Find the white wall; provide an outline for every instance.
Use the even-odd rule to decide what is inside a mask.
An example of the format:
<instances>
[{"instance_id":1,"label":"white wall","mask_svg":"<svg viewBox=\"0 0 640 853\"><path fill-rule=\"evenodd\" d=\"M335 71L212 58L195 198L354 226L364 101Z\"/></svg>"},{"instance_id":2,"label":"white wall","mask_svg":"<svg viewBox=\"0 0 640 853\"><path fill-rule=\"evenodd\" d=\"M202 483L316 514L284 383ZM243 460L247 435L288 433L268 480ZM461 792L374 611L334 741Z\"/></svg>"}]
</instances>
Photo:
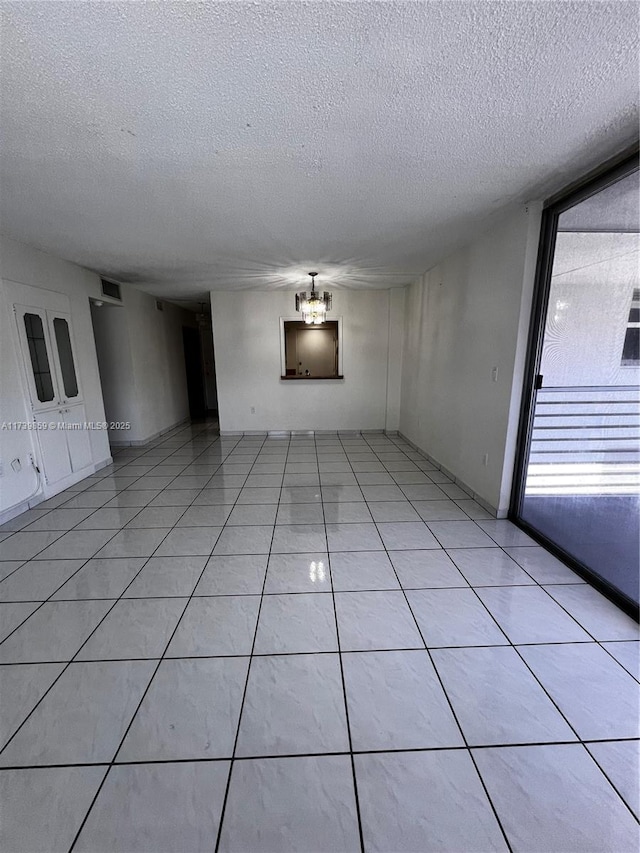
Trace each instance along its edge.
<instances>
[{"instance_id":1,"label":"white wall","mask_svg":"<svg viewBox=\"0 0 640 853\"><path fill-rule=\"evenodd\" d=\"M105 421L105 416L100 385L89 303L89 296L100 297L100 280L98 276L75 265L6 238L0 238L2 289L0 327L0 422L29 421L31 417L29 394L24 384L21 367L21 354L18 350L13 307L20 284L64 294L69 298L73 331L77 352L77 368L83 393L87 421ZM4 472L0 478L0 513L5 512L30 496L34 489L35 481L34 472L26 463L17 475L10 467L11 460L16 457L25 462L28 453L37 451L37 442L31 432L0 430L0 458ZM110 451L107 434L102 430L90 430L89 435L93 465L100 465L110 460Z\"/></svg>"},{"instance_id":2,"label":"white wall","mask_svg":"<svg viewBox=\"0 0 640 853\"><path fill-rule=\"evenodd\" d=\"M540 209L538 205L518 209L427 273L406 292L400 431L455 475L501 515L508 509L512 474L540 220ZM492 381L492 369L498 368L498 381ZM488 453L488 465L482 462Z\"/></svg>"},{"instance_id":3,"label":"white wall","mask_svg":"<svg viewBox=\"0 0 640 853\"><path fill-rule=\"evenodd\" d=\"M157 310L155 298L138 290L121 285L123 307L104 306L93 310L101 378L104 385L105 407L108 421L130 422L131 429L111 432L111 440L115 443L144 442L189 417L189 410L182 333L182 326L195 326L194 314L164 301L162 311Z\"/></svg>"},{"instance_id":4,"label":"white wall","mask_svg":"<svg viewBox=\"0 0 640 853\"><path fill-rule=\"evenodd\" d=\"M343 380L281 380L280 335L280 318L296 319L294 292L211 292L211 299L220 423L221 431L384 429L386 422L387 373L389 350L389 291L334 291L330 319L343 318Z\"/></svg>"}]
</instances>

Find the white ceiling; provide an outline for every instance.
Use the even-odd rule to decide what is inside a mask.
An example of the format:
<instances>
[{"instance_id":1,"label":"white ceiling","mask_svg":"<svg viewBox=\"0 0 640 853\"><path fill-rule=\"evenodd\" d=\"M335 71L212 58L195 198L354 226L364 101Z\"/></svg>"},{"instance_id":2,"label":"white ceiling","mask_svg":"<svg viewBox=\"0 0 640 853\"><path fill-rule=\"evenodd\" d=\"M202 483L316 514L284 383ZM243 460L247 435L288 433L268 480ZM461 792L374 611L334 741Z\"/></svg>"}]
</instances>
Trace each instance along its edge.
<instances>
[{"instance_id":1,"label":"white ceiling","mask_svg":"<svg viewBox=\"0 0 640 853\"><path fill-rule=\"evenodd\" d=\"M624 146L637 135L638 4L634 2L326 2L2 2L2 230L10 236L165 298L193 298L210 289L296 287L310 268L319 270L319 286L384 287L406 284L483 226L483 220L511 203L541 197Z\"/></svg>"}]
</instances>

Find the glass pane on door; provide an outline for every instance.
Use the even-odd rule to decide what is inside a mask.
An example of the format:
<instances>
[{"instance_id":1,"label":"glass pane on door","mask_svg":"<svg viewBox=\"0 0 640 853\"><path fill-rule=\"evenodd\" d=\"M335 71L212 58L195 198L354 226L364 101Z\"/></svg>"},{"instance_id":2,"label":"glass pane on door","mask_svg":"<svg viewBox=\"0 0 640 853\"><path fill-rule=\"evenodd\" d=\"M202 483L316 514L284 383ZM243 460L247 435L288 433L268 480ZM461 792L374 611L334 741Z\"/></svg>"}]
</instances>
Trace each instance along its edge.
<instances>
[{"instance_id":1,"label":"glass pane on door","mask_svg":"<svg viewBox=\"0 0 640 853\"><path fill-rule=\"evenodd\" d=\"M37 397L39 402L48 402L53 400L55 395L42 318L38 314L30 313L25 313L24 318L25 329Z\"/></svg>"},{"instance_id":2,"label":"glass pane on door","mask_svg":"<svg viewBox=\"0 0 640 853\"><path fill-rule=\"evenodd\" d=\"M640 440L640 402L639 369L640 300L639 183L637 170L563 211L558 218L526 476L520 518L632 602L639 600Z\"/></svg>"},{"instance_id":3,"label":"glass pane on door","mask_svg":"<svg viewBox=\"0 0 640 853\"><path fill-rule=\"evenodd\" d=\"M59 361L62 377L65 395L68 399L78 396L78 388L68 323L66 319L56 317L53 322Z\"/></svg>"}]
</instances>

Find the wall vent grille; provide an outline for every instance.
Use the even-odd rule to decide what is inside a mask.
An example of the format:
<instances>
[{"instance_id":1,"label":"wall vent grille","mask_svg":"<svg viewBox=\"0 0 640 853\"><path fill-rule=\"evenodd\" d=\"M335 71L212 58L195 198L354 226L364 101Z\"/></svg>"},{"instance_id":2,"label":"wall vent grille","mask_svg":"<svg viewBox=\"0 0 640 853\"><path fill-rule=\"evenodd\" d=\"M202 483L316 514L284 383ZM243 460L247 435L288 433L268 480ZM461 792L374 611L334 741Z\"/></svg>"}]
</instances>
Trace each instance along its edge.
<instances>
[{"instance_id":1,"label":"wall vent grille","mask_svg":"<svg viewBox=\"0 0 640 853\"><path fill-rule=\"evenodd\" d=\"M122 301L120 285L105 279L101 279L102 294L116 300Z\"/></svg>"}]
</instances>

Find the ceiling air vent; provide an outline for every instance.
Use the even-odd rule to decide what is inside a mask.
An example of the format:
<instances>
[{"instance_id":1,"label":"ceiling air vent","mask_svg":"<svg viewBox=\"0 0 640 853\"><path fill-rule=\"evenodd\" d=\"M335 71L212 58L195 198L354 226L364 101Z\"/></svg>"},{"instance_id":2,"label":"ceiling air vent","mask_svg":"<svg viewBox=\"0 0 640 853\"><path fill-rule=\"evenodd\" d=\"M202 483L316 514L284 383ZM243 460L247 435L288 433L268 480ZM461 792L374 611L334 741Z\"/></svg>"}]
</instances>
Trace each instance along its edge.
<instances>
[{"instance_id":1,"label":"ceiling air vent","mask_svg":"<svg viewBox=\"0 0 640 853\"><path fill-rule=\"evenodd\" d=\"M159 300L156 300L156 309L160 311L163 311L164 309L164 303Z\"/></svg>"},{"instance_id":2,"label":"ceiling air vent","mask_svg":"<svg viewBox=\"0 0 640 853\"><path fill-rule=\"evenodd\" d=\"M120 285L110 281L101 278L101 286L103 295L104 295L117 300L122 301Z\"/></svg>"}]
</instances>

